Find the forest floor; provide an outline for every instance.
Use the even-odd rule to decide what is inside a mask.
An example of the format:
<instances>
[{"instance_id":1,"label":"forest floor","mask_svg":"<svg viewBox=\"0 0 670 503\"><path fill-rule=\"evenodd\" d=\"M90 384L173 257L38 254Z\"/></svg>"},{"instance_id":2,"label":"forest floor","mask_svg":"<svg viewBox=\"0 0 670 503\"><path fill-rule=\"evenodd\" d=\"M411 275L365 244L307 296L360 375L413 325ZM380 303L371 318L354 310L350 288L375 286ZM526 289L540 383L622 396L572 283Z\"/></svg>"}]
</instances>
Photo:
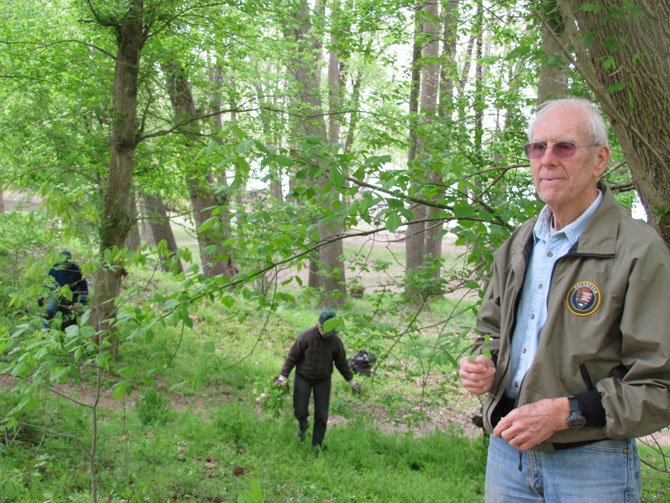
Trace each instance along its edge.
<instances>
[{"instance_id":1,"label":"forest floor","mask_svg":"<svg viewBox=\"0 0 670 503\"><path fill-rule=\"evenodd\" d=\"M408 417L392 416L386 408L378 404L362 403L359 411L369 417L375 417L375 427L386 433L409 432L416 436L422 436L437 431L447 432L459 429L470 438L478 438L482 436L482 430L473 424L472 417L479 412L478 400L464 392L450 394L449 405L427 407L423 412L423 420L410 422ZM52 392L72 400L91 406L98 400L98 407L114 410L123 410L124 400L114 398L112 387L101 389L99 397L94 387L80 383L61 383L52 385ZM170 398L172 406L175 410L197 410L206 416L209 411L232 400L232 393L217 389L215 395L199 392L197 396L186 397L173 394ZM670 446L670 427L639 440L645 443L655 445ZM15 385L14 377L5 374L0 374L0 388L9 388ZM331 414L328 423L332 426L345 423L349 420L340 415ZM135 395L126 398L125 407L134 408ZM263 413L259 406L258 412Z\"/></svg>"}]
</instances>

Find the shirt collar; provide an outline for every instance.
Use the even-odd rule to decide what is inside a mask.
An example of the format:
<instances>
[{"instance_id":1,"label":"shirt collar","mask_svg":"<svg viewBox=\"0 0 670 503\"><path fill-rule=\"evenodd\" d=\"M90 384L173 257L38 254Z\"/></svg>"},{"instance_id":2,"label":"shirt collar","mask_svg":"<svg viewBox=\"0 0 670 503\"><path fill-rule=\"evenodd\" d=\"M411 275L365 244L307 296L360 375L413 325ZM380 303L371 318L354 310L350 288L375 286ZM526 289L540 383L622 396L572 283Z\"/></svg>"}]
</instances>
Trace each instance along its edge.
<instances>
[{"instance_id":1,"label":"shirt collar","mask_svg":"<svg viewBox=\"0 0 670 503\"><path fill-rule=\"evenodd\" d=\"M534 241L536 242L541 239L545 240L563 233L572 245L575 243L588 222L596 211L603 198L602 192L598 190L597 197L593 202L577 219L558 231L554 230L552 224L553 214L549 206L545 205L541 211L535 224L533 231Z\"/></svg>"}]
</instances>

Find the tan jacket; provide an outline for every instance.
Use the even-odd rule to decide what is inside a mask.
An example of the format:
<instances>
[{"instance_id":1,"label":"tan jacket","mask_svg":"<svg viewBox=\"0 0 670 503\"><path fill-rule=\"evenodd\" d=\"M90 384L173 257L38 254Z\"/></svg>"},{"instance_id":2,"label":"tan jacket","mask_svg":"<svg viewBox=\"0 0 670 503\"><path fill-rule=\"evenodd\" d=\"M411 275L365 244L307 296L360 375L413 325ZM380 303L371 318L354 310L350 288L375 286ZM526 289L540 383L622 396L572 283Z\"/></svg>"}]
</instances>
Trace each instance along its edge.
<instances>
[{"instance_id":1,"label":"tan jacket","mask_svg":"<svg viewBox=\"0 0 670 503\"><path fill-rule=\"evenodd\" d=\"M536 356L522 383L517 405L529 404L542 399L582 394L601 399L593 407L604 411L604 426L587 426L581 429L558 431L536 450L554 449L556 443L569 443L611 438L638 437L658 430L670 424L670 257L667 247L651 227L628 216L607 188L602 187L604 199L574 247L555 264L547 304L547 319L540 333ZM534 219L523 224L494 254L493 274L477 320L477 330L491 338L488 345L496 362L496 378L483 410L485 428L490 431L509 410L505 390L510 371L511 338L514 330L516 310L532 245ZM483 336L475 346L479 350L485 345Z\"/></svg>"}]
</instances>

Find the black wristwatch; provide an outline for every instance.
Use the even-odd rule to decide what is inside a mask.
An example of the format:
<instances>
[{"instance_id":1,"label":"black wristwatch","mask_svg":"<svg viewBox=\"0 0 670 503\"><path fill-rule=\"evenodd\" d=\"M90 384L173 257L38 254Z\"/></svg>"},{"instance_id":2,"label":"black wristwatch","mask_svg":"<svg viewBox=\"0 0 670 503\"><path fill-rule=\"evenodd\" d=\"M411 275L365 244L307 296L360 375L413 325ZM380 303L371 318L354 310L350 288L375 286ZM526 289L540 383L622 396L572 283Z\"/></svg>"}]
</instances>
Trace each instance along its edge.
<instances>
[{"instance_id":1,"label":"black wristwatch","mask_svg":"<svg viewBox=\"0 0 670 503\"><path fill-rule=\"evenodd\" d=\"M570 411L569 416L566 421L566 425L567 425L569 429L577 429L581 428L586 425L586 420L580 408L577 399L573 396L568 397L569 403L569 409Z\"/></svg>"}]
</instances>

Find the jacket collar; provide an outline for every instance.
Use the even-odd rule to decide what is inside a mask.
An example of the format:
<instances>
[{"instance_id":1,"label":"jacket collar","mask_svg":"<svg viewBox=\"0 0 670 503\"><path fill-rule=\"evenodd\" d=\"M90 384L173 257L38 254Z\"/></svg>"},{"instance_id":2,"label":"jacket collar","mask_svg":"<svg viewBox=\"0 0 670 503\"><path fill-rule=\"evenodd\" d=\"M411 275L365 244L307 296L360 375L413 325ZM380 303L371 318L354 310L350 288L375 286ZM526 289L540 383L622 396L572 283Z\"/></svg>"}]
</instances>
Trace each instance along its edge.
<instances>
[{"instance_id":1,"label":"jacket collar","mask_svg":"<svg viewBox=\"0 0 670 503\"><path fill-rule=\"evenodd\" d=\"M598 187L602 193L603 197L602 201L582 232L578 240L569 252L572 254L601 255L613 256L615 252L618 235L619 222L624 210L606 185L599 183ZM518 230L519 237L512 252L519 260L524 258L527 263L533 242L533 230L538 217L526 221Z\"/></svg>"}]
</instances>

